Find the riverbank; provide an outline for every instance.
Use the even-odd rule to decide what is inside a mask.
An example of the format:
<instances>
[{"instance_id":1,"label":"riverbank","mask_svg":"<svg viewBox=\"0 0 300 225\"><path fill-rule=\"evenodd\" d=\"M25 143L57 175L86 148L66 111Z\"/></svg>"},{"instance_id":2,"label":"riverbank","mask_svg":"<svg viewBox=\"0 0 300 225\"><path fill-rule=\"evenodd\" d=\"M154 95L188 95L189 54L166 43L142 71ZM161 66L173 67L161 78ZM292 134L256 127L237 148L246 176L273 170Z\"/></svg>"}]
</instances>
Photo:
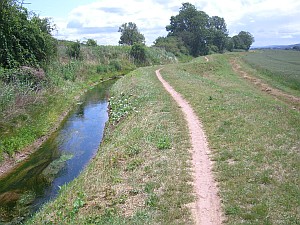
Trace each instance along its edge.
<instances>
[{"instance_id":1,"label":"riverbank","mask_svg":"<svg viewBox=\"0 0 300 225\"><path fill-rule=\"evenodd\" d=\"M94 86L104 82L112 79L116 79L124 75L121 75L111 74L109 78L107 78L99 77L99 81L95 81L92 83L88 82L88 84L83 85L83 88L79 89L79 91L78 92L73 94L73 100L71 104L67 105L63 108L63 112L53 124L46 134L41 137L40 137L31 144L23 149L20 150L14 153L13 156L7 155L9 154L4 154L3 159L0 163L0 179L10 172L13 168L17 166L25 160L43 144L52 134L54 132L61 126L61 124L75 104L77 103L80 98L88 89L93 87Z\"/></svg>"},{"instance_id":2,"label":"riverbank","mask_svg":"<svg viewBox=\"0 0 300 225\"><path fill-rule=\"evenodd\" d=\"M105 137L97 154L90 164L80 176L68 185L62 187L60 194L56 200L45 205L27 224L53 223L58 224L194 224L189 206L195 199L192 185L190 144L187 126L178 107L164 90L155 75L155 71L161 67L149 67L136 70L120 80L113 86L111 102L113 114L106 129ZM161 74L189 103L203 123L214 163L212 169L217 179L222 206L228 224L252 223L293 224L300 219L298 211L299 179L299 112L290 108L287 104L274 98L234 72L229 62L234 57L239 55L228 54L224 55L211 55L209 63L202 58L197 58L189 63L164 66Z\"/></svg>"},{"instance_id":3,"label":"riverbank","mask_svg":"<svg viewBox=\"0 0 300 225\"><path fill-rule=\"evenodd\" d=\"M136 66L131 58L129 53L130 47L126 46L97 46L93 47L85 46L81 46L81 60L70 60L66 54L66 43L60 41L59 50L59 58L48 66L47 70L40 81L41 88L35 92L26 82L24 87L19 82L6 84L0 80L0 87L6 90L4 98L0 96L1 107L0 114L0 176L7 172L12 166L23 160L36 148L55 130L69 110L77 102L76 98L85 90L94 84L101 81L114 76L123 75L136 68ZM151 59L148 59L148 63L162 63L171 62L175 60L162 50L149 48L147 51L151 52ZM10 75L8 71L0 70L0 78L5 75ZM20 76L17 71L13 71L15 76Z\"/></svg>"},{"instance_id":4,"label":"riverbank","mask_svg":"<svg viewBox=\"0 0 300 225\"><path fill-rule=\"evenodd\" d=\"M52 134L46 142L23 163L22 163L0 181L0 223L12 223L21 222L38 209L44 203L54 198L59 190L58 186L60 186L73 180L96 153L101 141L106 122L108 118L108 103L109 89L116 80L111 80L91 88L85 94L81 96L77 104L70 112L57 131Z\"/></svg>"}]
</instances>

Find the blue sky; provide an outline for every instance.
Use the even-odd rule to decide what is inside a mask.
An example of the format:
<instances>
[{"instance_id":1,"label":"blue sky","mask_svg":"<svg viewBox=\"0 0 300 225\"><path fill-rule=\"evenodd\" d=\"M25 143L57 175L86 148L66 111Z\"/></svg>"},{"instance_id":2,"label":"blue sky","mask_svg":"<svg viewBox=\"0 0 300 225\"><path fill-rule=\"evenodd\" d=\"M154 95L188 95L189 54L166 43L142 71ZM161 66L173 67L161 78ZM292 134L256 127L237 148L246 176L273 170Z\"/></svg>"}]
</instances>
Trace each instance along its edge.
<instances>
[{"instance_id":1,"label":"blue sky","mask_svg":"<svg viewBox=\"0 0 300 225\"><path fill-rule=\"evenodd\" d=\"M125 22L135 22L141 33L145 35L147 45L152 45L154 40L159 36L166 36L165 26L169 24L171 16L178 14L179 9L184 1L180 0L128 0L124 1L118 0L53 0L49 1L33 0L25 0L26 3L32 3L23 5L43 17L50 17L58 29L53 33L58 39L77 40L84 41L89 38L97 40L98 44L105 45L117 45L120 37L120 33L118 33L118 27ZM300 43L300 0L288 0L282 1L270 0L192 0L187 1L195 5L198 10L204 11L211 16L219 16L225 18L230 37L242 30L249 31L255 38L255 42L252 46L262 46L280 44L291 44Z\"/></svg>"}]
</instances>

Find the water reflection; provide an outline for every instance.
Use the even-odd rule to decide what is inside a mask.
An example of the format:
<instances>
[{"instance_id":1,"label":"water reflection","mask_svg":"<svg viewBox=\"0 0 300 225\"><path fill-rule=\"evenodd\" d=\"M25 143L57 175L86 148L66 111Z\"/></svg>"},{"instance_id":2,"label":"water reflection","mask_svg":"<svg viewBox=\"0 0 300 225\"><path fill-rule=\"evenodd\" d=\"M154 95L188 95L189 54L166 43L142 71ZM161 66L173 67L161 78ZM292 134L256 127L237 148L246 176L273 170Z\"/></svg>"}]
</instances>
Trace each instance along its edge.
<instances>
[{"instance_id":1,"label":"water reflection","mask_svg":"<svg viewBox=\"0 0 300 225\"><path fill-rule=\"evenodd\" d=\"M8 175L0 180L0 224L15 224L23 220L39 208L43 203L56 196L61 186L77 177L84 167L96 153L102 138L105 124L108 119L107 108L108 104L107 100L108 90L115 81L108 81L88 91L80 101L76 108L63 123L60 129L53 134L36 152L32 154L28 160L24 162Z\"/></svg>"}]
</instances>

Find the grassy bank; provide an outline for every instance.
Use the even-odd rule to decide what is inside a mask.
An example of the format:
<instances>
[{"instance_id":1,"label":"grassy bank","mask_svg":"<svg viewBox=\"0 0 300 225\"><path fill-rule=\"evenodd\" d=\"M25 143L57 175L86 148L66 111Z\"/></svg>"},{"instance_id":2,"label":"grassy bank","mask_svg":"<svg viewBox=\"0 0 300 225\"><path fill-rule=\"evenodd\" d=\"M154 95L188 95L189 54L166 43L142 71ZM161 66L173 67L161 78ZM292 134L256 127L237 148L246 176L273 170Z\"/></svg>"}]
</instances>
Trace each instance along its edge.
<instances>
[{"instance_id":1,"label":"grassy bank","mask_svg":"<svg viewBox=\"0 0 300 225\"><path fill-rule=\"evenodd\" d=\"M165 92L155 76L156 66L136 70L120 80L114 85L110 102L112 110L104 141L97 155L85 171L69 185L62 187L59 197L54 201L48 204L26 224L192 224L190 213L186 205L193 200L189 162L190 156L188 150L190 146L187 128L182 115L173 101ZM233 72L229 61L235 54L209 56L211 61L207 62L202 58L198 58L189 63L165 66L161 73L170 84L188 100L203 122L215 164L215 170L227 224L297 224L300 219L299 207L300 191L299 187L300 161L299 152L300 128L299 111L291 110L288 105L261 91L251 83Z\"/></svg>"},{"instance_id":2,"label":"grassy bank","mask_svg":"<svg viewBox=\"0 0 300 225\"><path fill-rule=\"evenodd\" d=\"M0 68L0 87L1 91L0 98L0 162L4 157L13 156L15 152L20 151L37 139L47 134L65 111L68 111L76 101L74 98L79 95L87 88L95 83L113 76L126 74L137 67L130 55L130 47L126 46L102 46L90 47L82 45L81 47L80 60L72 60L66 53L68 42L59 42L58 54L58 58L50 63L41 73L36 71L6 70ZM175 62L175 57L161 50L149 48L147 51L147 64L159 64Z\"/></svg>"},{"instance_id":3,"label":"grassy bank","mask_svg":"<svg viewBox=\"0 0 300 225\"><path fill-rule=\"evenodd\" d=\"M187 128L180 110L167 94L155 76L155 66L136 70L118 81L113 87L111 102L111 115L104 139L97 155L85 171L69 185L62 187L59 197L53 202L46 205L28 224L159 224L192 224L190 213L185 205L193 200L192 189L189 183L191 179L189 172L189 140Z\"/></svg>"},{"instance_id":4,"label":"grassy bank","mask_svg":"<svg viewBox=\"0 0 300 225\"><path fill-rule=\"evenodd\" d=\"M297 224L300 219L300 201L300 190L299 186L300 162L299 150L300 142L300 116L298 111L292 110L284 103L261 91L248 81L233 72L229 63L229 55L216 55L210 57L210 62L205 63L203 59L197 59L190 63L166 67L161 72L164 78L189 101L203 122L209 141L209 146L214 152L213 157L216 162L215 169L220 187L220 194L223 202L228 224Z\"/></svg>"}]
</instances>

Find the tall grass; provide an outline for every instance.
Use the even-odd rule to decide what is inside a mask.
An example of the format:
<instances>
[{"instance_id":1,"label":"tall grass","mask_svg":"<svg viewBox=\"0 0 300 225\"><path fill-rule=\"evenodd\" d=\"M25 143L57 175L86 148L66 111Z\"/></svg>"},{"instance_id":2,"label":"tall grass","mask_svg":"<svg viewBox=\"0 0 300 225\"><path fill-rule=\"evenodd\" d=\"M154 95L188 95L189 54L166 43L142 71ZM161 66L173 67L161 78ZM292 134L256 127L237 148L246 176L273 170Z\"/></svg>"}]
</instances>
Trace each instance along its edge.
<instances>
[{"instance_id":1,"label":"tall grass","mask_svg":"<svg viewBox=\"0 0 300 225\"><path fill-rule=\"evenodd\" d=\"M66 52L66 41L59 41L58 58L50 63L45 69L45 73L40 71L36 72L39 76L35 75L32 68L29 69L30 73L19 70L6 70L0 67L0 161L4 152L12 155L31 143L36 139L46 134L49 129L64 111L68 110L74 101L74 97L84 90L87 86L104 79L118 75L123 75L131 71L137 67L129 54L130 50L130 46L103 46L89 47L81 44L80 60L71 60ZM151 56L148 59L148 65L156 64L171 63L175 61L175 57L162 50L148 48Z\"/></svg>"}]
</instances>

